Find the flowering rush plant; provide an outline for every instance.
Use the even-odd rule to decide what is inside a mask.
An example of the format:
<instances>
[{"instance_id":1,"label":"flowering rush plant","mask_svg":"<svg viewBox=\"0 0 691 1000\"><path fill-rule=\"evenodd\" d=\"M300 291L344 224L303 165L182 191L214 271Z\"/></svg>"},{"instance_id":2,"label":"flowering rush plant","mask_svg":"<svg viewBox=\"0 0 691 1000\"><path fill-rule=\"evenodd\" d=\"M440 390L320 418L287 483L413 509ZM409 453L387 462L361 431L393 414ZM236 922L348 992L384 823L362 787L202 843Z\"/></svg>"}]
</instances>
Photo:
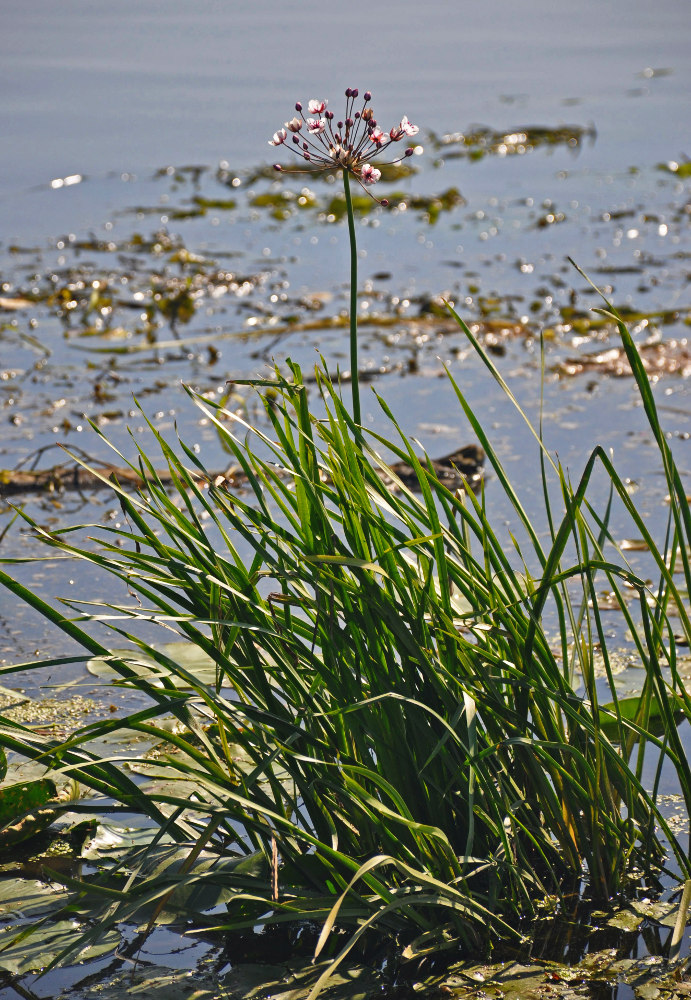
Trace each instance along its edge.
<instances>
[{"instance_id":1,"label":"flowering rush plant","mask_svg":"<svg viewBox=\"0 0 691 1000\"><path fill-rule=\"evenodd\" d=\"M346 102L344 119L336 121L334 113L327 109L328 101L315 99L308 101L308 118L303 112L303 105L299 102L295 104L296 115L274 134L269 144L273 146L285 146L316 170L339 168L355 177L360 184L367 186L375 184L381 177L381 171L369 161L392 145L417 134L420 130L405 117L387 132L382 129L375 118L371 104L372 94L366 90L361 106L355 111L359 93L357 88L349 88L345 90ZM413 154L413 148L409 146L401 156L391 162L396 163ZM279 171L283 169L279 163L274 168ZM386 205L386 199L380 203Z\"/></svg>"},{"instance_id":2,"label":"flowering rush plant","mask_svg":"<svg viewBox=\"0 0 691 1000\"><path fill-rule=\"evenodd\" d=\"M274 134L269 144L276 147L284 146L310 165L304 169L314 172L337 168L342 171L350 245L350 351L353 416L360 441L361 414L359 388L357 317L357 250L353 208L349 179L351 175L366 189L381 179L381 171L370 162L391 145L416 135L420 130L404 116L399 123L386 132L379 126L370 103L373 95L366 90L360 105L358 88L348 88L345 92L346 101L344 119L335 121L335 114L327 109L327 100L312 99L308 103L306 118L301 102L295 105L296 115ZM398 163L415 152L409 146L399 158L388 162ZM275 170L282 171L282 164L275 164ZM379 204L387 206L387 199L380 199Z\"/></svg>"}]
</instances>

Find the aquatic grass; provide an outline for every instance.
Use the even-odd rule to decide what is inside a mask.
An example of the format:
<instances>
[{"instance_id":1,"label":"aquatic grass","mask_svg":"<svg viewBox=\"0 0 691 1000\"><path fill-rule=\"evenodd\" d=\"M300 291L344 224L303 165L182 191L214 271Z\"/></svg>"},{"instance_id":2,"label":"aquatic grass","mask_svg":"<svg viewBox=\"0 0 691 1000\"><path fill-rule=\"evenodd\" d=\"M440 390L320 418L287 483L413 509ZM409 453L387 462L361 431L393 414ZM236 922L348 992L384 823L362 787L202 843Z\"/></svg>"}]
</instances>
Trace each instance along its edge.
<instances>
[{"instance_id":1,"label":"aquatic grass","mask_svg":"<svg viewBox=\"0 0 691 1000\"><path fill-rule=\"evenodd\" d=\"M542 466L545 523L527 513L483 426L454 380L450 381L516 519L511 536L500 535L489 520L483 491L449 490L413 448L384 401L378 399L393 433L362 435L322 363L315 373L323 416L317 419L298 365L253 384L265 402L266 431L189 392L242 471L243 488L217 487L197 454L182 442L175 449L149 426L176 488L164 488L144 447L130 464L145 484L136 495L109 482L126 518L122 526L86 526L96 542L83 542L73 528L50 531L22 516L51 548L101 568L125 585L134 600L106 605L73 599L54 609L2 570L0 581L113 670L113 682L147 694L151 708L83 728L62 741L3 720L0 745L74 777L99 796L116 800L151 827L152 846L123 854L95 880L68 880L102 930L124 921L152 921L165 912L189 913L190 893L200 891L199 922L223 932L306 921L323 922L316 949L339 962L373 934L401 964L446 948L487 952L503 941L521 942L544 897L576 891L601 906L641 877L652 885L664 861L663 834L684 877L691 876L689 853L673 836L643 775L646 756L675 767L687 806L691 805L691 773L676 730L675 715L691 706L676 669L676 646L668 618L672 606L689 626L675 563L689 538L676 465L660 433L673 507L665 543L660 550L605 450L597 446L574 482L534 431ZM647 674L634 707L619 700L597 596L601 579L620 599L622 617ZM614 496L649 545L661 578L655 592L628 566L609 529ZM103 757L102 740L119 729L160 743L154 759L135 750ZM142 638L141 625L199 649L212 672L193 669L168 645ZM604 470L612 490L603 512L593 509L588 492L596 470ZM413 492L378 455L381 448L413 467L419 490ZM513 397L487 354L466 330L493 378ZM161 830L184 852L161 855ZM57 660L2 668L2 674L56 664ZM645 372L631 365L645 396ZM77 956L79 937L59 960ZM83 802L98 815L102 797ZM603 660L605 678L596 677L596 656ZM95 625L113 638L95 640ZM651 394L648 419L657 419Z\"/></svg>"}]
</instances>

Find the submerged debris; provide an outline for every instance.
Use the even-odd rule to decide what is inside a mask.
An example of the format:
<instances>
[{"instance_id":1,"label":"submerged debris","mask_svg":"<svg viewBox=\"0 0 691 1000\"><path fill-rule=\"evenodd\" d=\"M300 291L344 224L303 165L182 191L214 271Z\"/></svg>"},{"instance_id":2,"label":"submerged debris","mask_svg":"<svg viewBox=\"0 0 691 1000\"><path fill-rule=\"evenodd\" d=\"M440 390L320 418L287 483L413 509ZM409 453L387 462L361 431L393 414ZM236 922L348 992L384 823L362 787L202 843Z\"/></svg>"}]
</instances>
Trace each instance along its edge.
<instances>
[{"instance_id":1,"label":"submerged debris","mask_svg":"<svg viewBox=\"0 0 691 1000\"><path fill-rule=\"evenodd\" d=\"M651 378L662 374L672 374L687 377L691 374L691 345L687 339L683 338L644 344L638 348L644 368ZM559 374L572 376L596 371L604 375L619 377L632 376L631 368L625 353L622 347L613 346L593 353L585 353L575 357L569 357L558 363L556 369Z\"/></svg>"},{"instance_id":2,"label":"submerged debris","mask_svg":"<svg viewBox=\"0 0 691 1000\"><path fill-rule=\"evenodd\" d=\"M134 468L96 461L92 469L74 462L64 462L46 469L32 470L18 469L14 470L0 469L0 497L42 491L53 493L68 490L93 490L115 485L138 489L143 485L142 476ZM421 462L449 489L460 488L466 481L473 489L480 484L485 455L480 445L469 444L444 457ZM224 471L200 477L198 484L203 487L242 488L248 479L240 466L234 465ZM386 483L395 487L397 480L410 489L419 490L419 478L411 465L405 462L398 462L379 470ZM158 469L153 473L161 484L168 487L176 485L177 481L169 469ZM394 475L393 480L387 473L388 468Z\"/></svg>"}]
</instances>

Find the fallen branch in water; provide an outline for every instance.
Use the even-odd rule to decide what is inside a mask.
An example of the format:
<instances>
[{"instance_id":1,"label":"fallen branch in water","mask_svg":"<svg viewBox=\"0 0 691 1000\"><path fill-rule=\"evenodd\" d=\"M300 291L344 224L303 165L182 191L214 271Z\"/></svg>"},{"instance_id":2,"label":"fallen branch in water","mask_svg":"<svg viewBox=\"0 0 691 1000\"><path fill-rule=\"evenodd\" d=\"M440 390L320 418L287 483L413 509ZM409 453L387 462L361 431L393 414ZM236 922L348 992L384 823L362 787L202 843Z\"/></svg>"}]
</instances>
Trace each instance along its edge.
<instances>
[{"instance_id":1,"label":"fallen branch in water","mask_svg":"<svg viewBox=\"0 0 691 1000\"><path fill-rule=\"evenodd\" d=\"M141 475L129 466L119 466L82 456L91 468L87 468L74 461L64 462L42 469L26 469L19 467L12 470L0 468L0 498L38 492L59 493L67 491L85 491L105 488L109 479L115 481L121 486L139 489L144 484ZM461 485L464 478L473 489L480 483L485 451L478 445L467 445L444 457L430 460L431 469L442 483L452 489ZM246 483L246 477L240 466L232 466L223 472L198 477L202 485L212 484L217 487L240 488ZM391 464L390 468L407 488L418 489L418 479L412 467L404 462ZM164 486L173 486L173 479L169 469L157 469L155 474Z\"/></svg>"}]
</instances>

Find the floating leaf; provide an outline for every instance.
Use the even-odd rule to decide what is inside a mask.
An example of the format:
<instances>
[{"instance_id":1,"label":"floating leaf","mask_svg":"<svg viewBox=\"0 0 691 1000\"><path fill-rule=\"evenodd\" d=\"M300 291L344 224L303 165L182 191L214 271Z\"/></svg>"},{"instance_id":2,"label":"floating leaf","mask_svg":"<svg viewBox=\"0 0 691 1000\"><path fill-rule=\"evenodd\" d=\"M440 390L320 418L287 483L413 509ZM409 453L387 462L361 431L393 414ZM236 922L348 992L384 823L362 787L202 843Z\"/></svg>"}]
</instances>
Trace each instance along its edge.
<instances>
[{"instance_id":1,"label":"floating leaf","mask_svg":"<svg viewBox=\"0 0 691 1000\"><path fill-rule=\"evenodd\" d=\"M55 816L54 810L41 808L57 795L56 785L51 779L43 778L32 782L22 782L0 787L0 849L5 849L27 839L44 830L51 824Z\"/></svg>"},{"instance_id":2,"label":"floating leaf","mask_svg":"<svg viewBox=\"0 0 691 1000\"><path fill-rule=\"evenodd\" d=\"M663 926L674 928L679 908L678 904L670 902L666 903L662 902L640 901L635 900L630 904L632 909L641 919L645 918Z\"/></svg>"},{"instance_id":3,"label":"floating leaf","mask_svg":"<svg viewBox=\"0 0 691 1000\"><path fill-rule=\"evenodd\" d=\"M74 944L77 926L73 920L61 920L54 924L42 925L39 933L33 933L14 944L10 943L17 934L16 925L0 929L0 968L15 975L44 969L66 948ZM96 958L114 950L120 942L120 935L112 931L104 934L97 943L86 948L79 956L80 962Z\"/></svg>"},{"instance_id":4,"label":"floating leaf","mask_svg":"<svg viewBox=\"0 0 691 1000\"><path fill-rule=\"evenodd\" d=\"M102 862L106 858L124 854L136 848L148 845L158 831L152 826L127 827L111 823L100 822L94 835L85 843L81 853L82 859ZM162 844L168 844L171 840L166 834L161 838Z\"/></svg>"},{"instance_id":5,"label":"floating leaf","mask_svg":"<svg viewBox=\"0 0 691 1000\"><path fill-rule=\"evenodd\" d=\"M13 919L25 918L33 919L55 910L56 906L66 901L69 893L45 882L28 879L10 877L0 879L0 911L4 914L13 913Z\"/></svg>"},{"instance_id":6,"label":"floating leaf","mask_svg":"<svg viewBox=\"0 0 691 1000\"><path fill-rule=\"evenodd\" d=\"M624 722L640 724L640 716L643 703L643 698L639 695L626 698L618 699L616 709L613 701L600 706L600 725L603 731L610 739L615 740L619 738L619 728L618 721L605 713L619 714ZM659 700L653 695L650 699L647 709L647 727L649 732L657 734L663 732L666 718L662 710ZM669 693L669 698L673 711L683 719L685 712L684 700L680 696Z\"/></svg>"},{"instance_id":7,"label":"floating leaf","mask_svg":"<svg viewBox=\"0 0 691 1000\"><path fill-rule=\"evenodd\" d=\"M614 914L607 922L607 926L620 930L628 932L636 932L641 925L643 918L640 914L624 909Z\"/></svg>"}]
</instances>

